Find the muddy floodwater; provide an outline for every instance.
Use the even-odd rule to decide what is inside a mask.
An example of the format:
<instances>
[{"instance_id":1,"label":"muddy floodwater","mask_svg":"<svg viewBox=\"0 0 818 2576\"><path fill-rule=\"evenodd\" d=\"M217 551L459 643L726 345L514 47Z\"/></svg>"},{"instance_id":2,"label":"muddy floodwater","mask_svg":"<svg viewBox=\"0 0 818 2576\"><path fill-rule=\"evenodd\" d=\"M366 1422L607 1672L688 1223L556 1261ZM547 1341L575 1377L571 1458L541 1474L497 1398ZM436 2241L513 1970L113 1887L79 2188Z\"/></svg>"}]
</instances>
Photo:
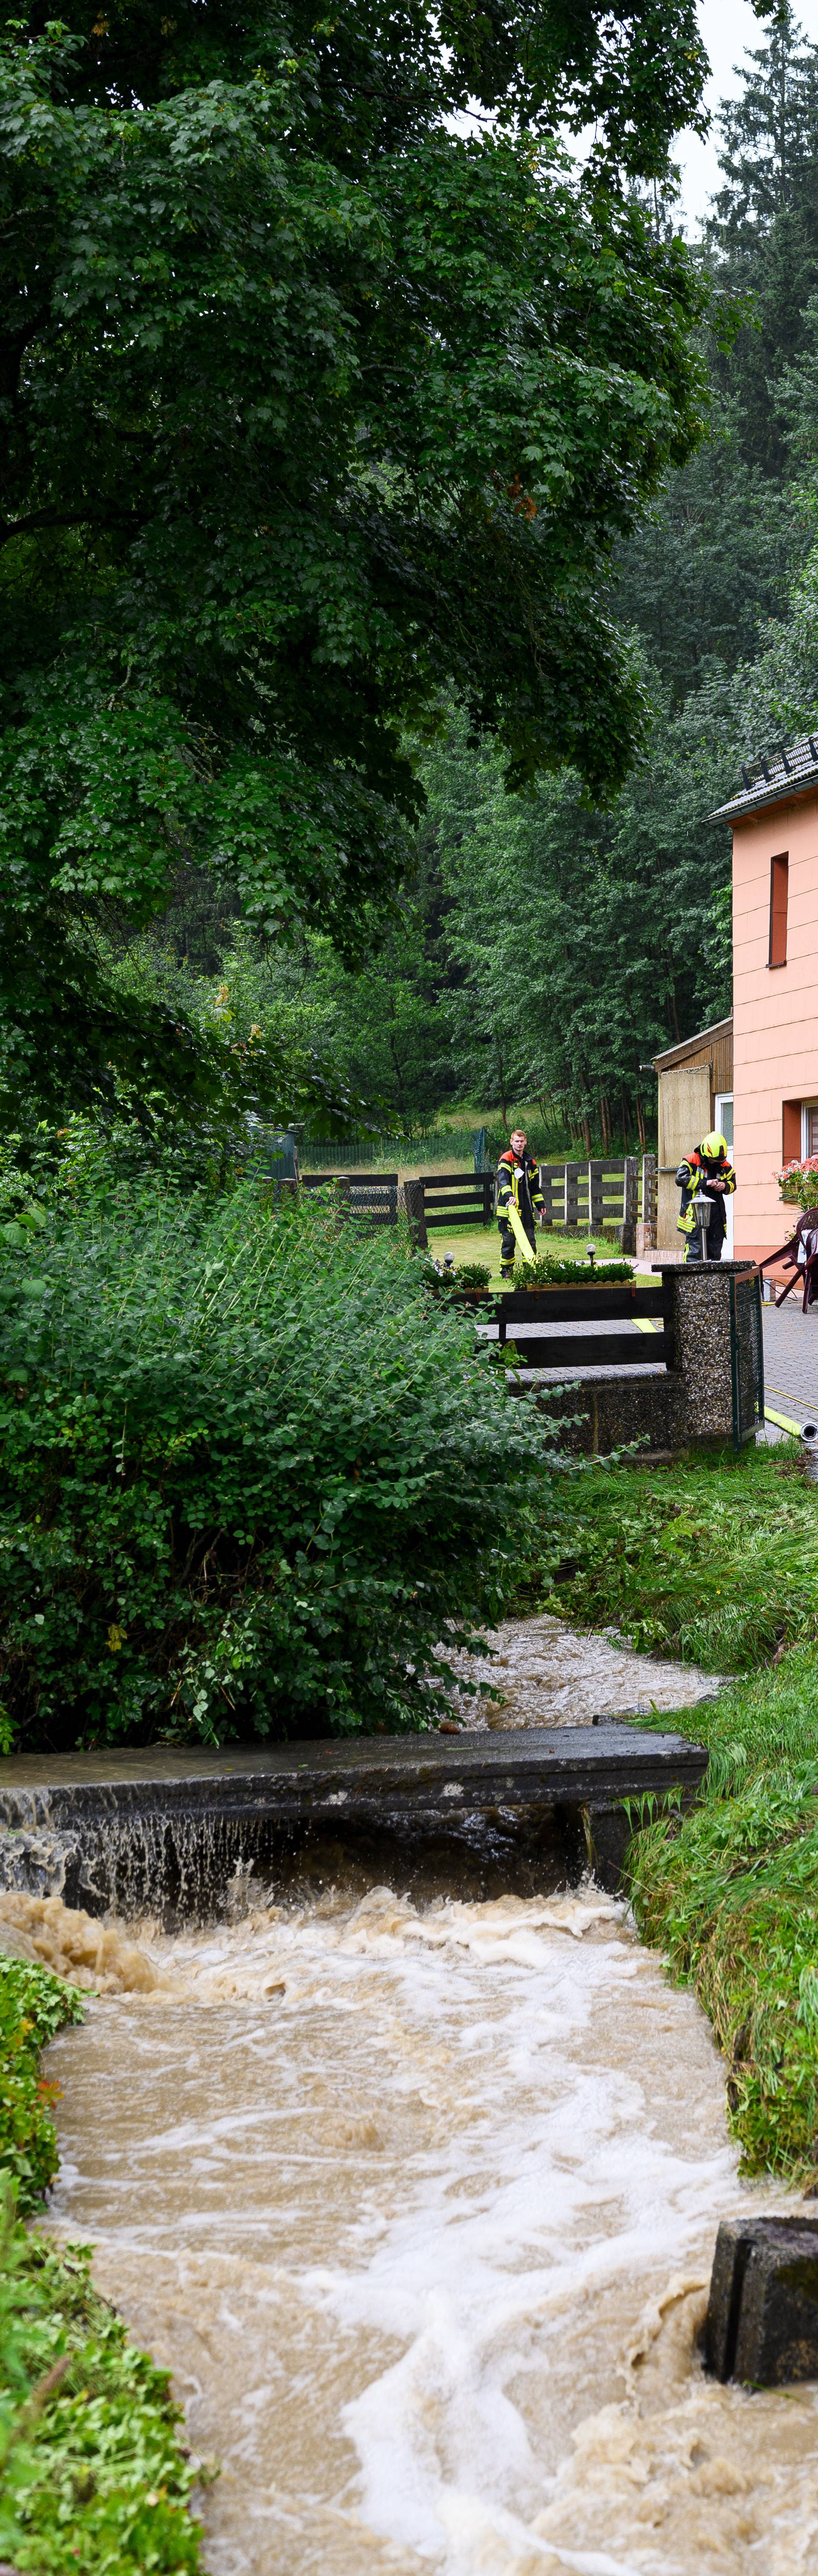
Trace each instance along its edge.
<instances>
[{"instance_id":1,"label":"muddy floodwater","mask_svg":"<svg viewBox=\"0 0 818 2576\"><path fill-rule=\"evenodd\" d=\"M96 2243L95 2277L139 2338L172 2367L195 2449L223 2463L202 2504L210 2576L553 2576L563 2568L588 2576L797 2576L818 2566L818 2398L811 2388L753 2394L707 2381L696 2344L719 2215L786 2204L781 2193L740 2184L724 2119L724 2069L693 1999L668 1987L659 1959L639 1947L620 1907L591 1888L548 1900L410 1903L385 1888L350 1886L204 1932L103 1931L51 1902L5 1898L20 1940L99 1985L83 2029L64 2033L48 2052L48 2073L59 2078L62 2169L48 2224Z\"/></svg>"},{"instance_id":2,"label":"muddy floodwater","mask_svg":"<svg viewBox=\"0 0 818 2576\"><path fill-rule=\"evenodd\" d=\"M593 1716L621 1711L673 1711L719 1693L725 1678L667 1658L652 1658L634 1649L615 1627L596 1633L580 1632L548 1612L505 1622L490 1634L491 1661L458 1650L447 1657L457 1677L477 1685L482 1694L476 1698L459 1689L454 1696L457 1713L466 1727L499 1729L549 1725L580 1725L592 1722Z\"/></svg>"}]
</instances>

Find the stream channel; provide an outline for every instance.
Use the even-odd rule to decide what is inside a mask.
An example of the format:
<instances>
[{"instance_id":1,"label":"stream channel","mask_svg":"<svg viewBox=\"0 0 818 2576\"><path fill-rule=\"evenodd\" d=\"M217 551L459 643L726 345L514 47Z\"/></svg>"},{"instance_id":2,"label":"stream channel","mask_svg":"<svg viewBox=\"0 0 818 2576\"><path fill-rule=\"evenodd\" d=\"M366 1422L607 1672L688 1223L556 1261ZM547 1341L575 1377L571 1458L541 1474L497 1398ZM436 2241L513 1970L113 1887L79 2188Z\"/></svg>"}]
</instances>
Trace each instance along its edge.
<instances>
[{"instance_id":1,"label":"stream channel","mask_svg":"<svg viewBox=\"0 0 818 2576\"><path fill-rule=\"evenodd\" d=\"M785 2196L740 2183L724 2116L724 2069L694 1999L668 1987L659 1958L638 1945L622 1905L588 1885L558 1897L413 1898L351 1882L240 1912L250 1890L235 1888L236 1921L168 1936L150 1925L102 1926L52 1900L6 1895L1 1906L22 1945L95 1986L84 2027L59 2036L46 2064L64 2088L58 2111L62 2165L46 2225L96 2244L95 2277L137 2338L172 2368L195 2450L223 2464L202 2502L210 2576L557 2576L722 2576L725 2569L793 2576L818 2564L818 2394L810 2387L753 2394L706 2379L697 2352L717 2220L745 2204L771 2211Z\"/></svg>"},{"instance_id":2,"label":"stream channel","mask_svg":"<svg viewBox=\"0 0 818 2576\"><path fill-rule=\"evenodd\" d=\"M239 1867L217 1923L102 1922L16 1888L0 1894L0 1938L88 1988L87 2020L52 2043L44 2070L59 2082L60 2171L44 2224L59 2237L95 2243L94 2277L136 2338L171 2368L195 2452L221 2469L200 2494L207 2576L666 2576L797 2576L818 2566L818 2388L754 2392L707 2379L698 2344L719 2217L795 2205L780 2189L740 2182L725 2117L725 2070L695 1999L668 1983L660 1957L639 1945L624 1905L588 1882L562 1893L482 1892L479 1874L389 1868L393 1884L336 1851L265 1887ZM509 1634L503 1683L514 1692L518 1639Z\"/></svg>"}]
</instances>

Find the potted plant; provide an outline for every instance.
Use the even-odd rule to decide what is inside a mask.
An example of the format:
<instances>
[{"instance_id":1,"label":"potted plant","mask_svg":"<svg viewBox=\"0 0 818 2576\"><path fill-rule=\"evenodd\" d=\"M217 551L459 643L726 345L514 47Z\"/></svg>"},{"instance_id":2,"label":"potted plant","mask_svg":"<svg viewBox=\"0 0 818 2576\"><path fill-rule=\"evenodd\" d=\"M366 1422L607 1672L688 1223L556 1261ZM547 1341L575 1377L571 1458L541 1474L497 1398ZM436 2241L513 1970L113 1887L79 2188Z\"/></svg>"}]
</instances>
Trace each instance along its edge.
<instances>
[{"instance_id":1,"label":"potted plant","mask_svg":"<svg viewBox=\"0 0 818 2576\"><path fill-rule=\"evenodd\" d=\"M802 1160L793 1160L784 1166L777 1175L782 1200L806 1209L818 1206L818 1157L807 1157Z\"/></svg>"}]
</instances>

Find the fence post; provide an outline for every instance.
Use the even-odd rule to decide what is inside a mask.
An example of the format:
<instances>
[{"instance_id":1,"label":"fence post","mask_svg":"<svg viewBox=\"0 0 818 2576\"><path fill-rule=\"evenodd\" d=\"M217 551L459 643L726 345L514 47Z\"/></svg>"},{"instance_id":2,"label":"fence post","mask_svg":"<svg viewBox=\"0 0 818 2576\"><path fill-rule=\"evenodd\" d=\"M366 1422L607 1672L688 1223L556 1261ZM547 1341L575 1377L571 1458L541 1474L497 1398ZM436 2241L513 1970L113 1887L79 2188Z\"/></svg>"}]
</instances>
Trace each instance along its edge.
<instances>
[{"instance_id":1,"label":"fence post","mask_svg":"<svg viewBox=\"0 0 818 2576\"><path fill-rule=\"evenodd\" d=\"M623 1252L634 1254L636 1250L636 1230L638 1219L638 1203L639 1175L638 1158L626 1155L624 1166L622 1245Z\"/></svg>"},{"instance_id":2,"label":"fence post","mask_svg":"<svg viewBox=\"0 0 818 2576\"><path fill-rule=\"evenodd\" d=\"M654 1155L645 1155L642 1160L641 1175L641 1206L640 1221L637 1228L636 1245L637 1254L640 1258L656 1247L656 1232L657 1162Z\"/></svg>"},{"instance_id":3,"label":"fence post","mask_svg":"<svg viewBox=\"0 0 818 2576\"><path fill-rule=\"evenodd\" d=\"M421 1179L408 1180L402 1185L410 1238L415 1247L424 1250L428 1250L428 1238L425 1214L425 1182Z\"/></svg>"},{"instance_id":4,"label":"fence post","mask_svg":"<svg viewBox=\"0 0 818 2576\"><path fill-rule=\"evenodd\" d=\"M564 1168L565 1178L565 1231L578 1231L578 1163L566 1163Z\"/></svg>"}]
</instances>

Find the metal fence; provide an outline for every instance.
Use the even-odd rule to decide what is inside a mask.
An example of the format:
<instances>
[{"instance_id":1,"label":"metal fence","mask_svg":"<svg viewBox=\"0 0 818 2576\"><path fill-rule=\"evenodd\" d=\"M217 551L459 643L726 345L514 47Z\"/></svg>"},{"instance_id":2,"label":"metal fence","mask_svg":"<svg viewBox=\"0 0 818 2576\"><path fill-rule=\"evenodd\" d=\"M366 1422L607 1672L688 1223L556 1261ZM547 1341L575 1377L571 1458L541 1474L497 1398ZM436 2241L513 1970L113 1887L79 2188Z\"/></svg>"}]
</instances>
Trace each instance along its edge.
<instances>
[{"instance_id":1,"label":"metal fence","mask_svg":"<svg viewBox=\"0 0 818 2576\"><path fill-rule=\"evenodd\" d=\"M759 1277L751 1273L730 1275L729 1284L730 1346L732 1397L733 1446L737 1452L765 1421L764 1386L763 1325Z\"/></svg>"}]
</instances>

